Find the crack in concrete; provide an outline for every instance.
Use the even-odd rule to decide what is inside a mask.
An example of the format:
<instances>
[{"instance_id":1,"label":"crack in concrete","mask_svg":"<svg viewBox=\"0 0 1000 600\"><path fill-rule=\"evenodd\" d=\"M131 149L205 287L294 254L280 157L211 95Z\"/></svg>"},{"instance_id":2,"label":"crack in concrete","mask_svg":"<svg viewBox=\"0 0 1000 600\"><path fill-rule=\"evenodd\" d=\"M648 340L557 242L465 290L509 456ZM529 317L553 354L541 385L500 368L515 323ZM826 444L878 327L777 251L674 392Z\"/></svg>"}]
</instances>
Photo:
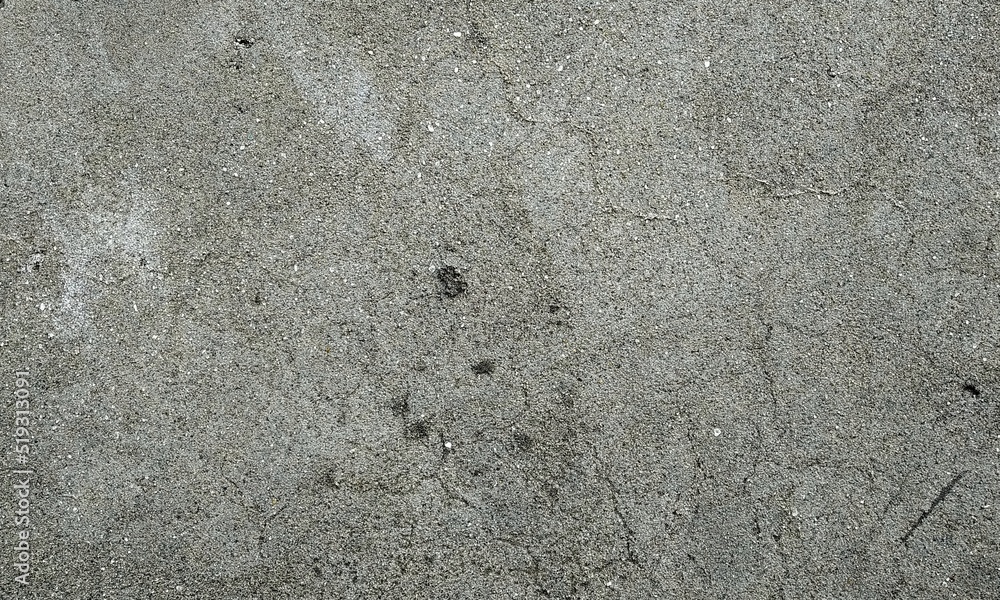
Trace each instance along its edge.
<instances>
[{"instance_id":1,"label":"crack in concrete","mask_svg":"<svg viewBox=\"0 0 1000 600\"><path fill-rule=\"evenodd\" d=\"M925 520L949 494L953 491L954 487L968 472L967 470L958 473L942 488L932 502L928 509L924 510L912 524L907 532L900 538L900 543L905 544L916 530L922 525Z\"/></svg>"}]
</instances>

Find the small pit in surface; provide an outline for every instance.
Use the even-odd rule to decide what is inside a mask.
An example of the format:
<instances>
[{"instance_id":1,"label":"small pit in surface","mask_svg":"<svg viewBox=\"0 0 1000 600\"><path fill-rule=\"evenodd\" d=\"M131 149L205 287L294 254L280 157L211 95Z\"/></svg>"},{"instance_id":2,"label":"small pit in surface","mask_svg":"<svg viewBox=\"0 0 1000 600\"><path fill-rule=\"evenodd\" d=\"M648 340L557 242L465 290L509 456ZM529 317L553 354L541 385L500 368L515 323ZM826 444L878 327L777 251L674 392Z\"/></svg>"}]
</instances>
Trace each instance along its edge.
<instances>
[{"instance_id":1,"label":"small pit in surface","mask_svg":"<svg viewBox=\"0 0 1000 600\"><path fill-rule=\"evenodd\" d=\"M495 364L490 359L487 359L476 362L470 367L475 375L485 375L492 374L495 370Z\"/></svg>"},{"instance_id":2,"label":"small pit in surface","mask_svg":"<svg viewBox=\"0 0 1000 600\"><path fill-rule=\"evenodd\" d=\"M436 273L436 277L442 287L442 291L445 296L450 298L454 298L464 293L468 289L468 285L462 273L455 267L448 265L437 269Z\"/></svg>"}]
</instances>

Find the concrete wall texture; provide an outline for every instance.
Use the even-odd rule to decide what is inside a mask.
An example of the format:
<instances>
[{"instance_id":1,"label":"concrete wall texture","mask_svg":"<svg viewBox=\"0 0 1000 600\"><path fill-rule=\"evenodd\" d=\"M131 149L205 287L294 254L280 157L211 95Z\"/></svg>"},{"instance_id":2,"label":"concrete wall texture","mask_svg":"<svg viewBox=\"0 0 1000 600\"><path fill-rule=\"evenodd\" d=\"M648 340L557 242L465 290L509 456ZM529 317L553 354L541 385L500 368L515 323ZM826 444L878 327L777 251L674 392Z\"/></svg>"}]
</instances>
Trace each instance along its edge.
<instances>
[{"instance_id":1,"label":"concrete wall texture","mask_svg":"<svg viewBox=\"0 0 1000 600\"><path fill-rule=\"evenodd\" d=\"M775 599L1000 598L1000 394L1000 6L990 1L527 1L497 2L7 0L0 10L0 338L6 480L0 499L0 597L88 599L592 598Z\"/></svg>"}]
</instances>

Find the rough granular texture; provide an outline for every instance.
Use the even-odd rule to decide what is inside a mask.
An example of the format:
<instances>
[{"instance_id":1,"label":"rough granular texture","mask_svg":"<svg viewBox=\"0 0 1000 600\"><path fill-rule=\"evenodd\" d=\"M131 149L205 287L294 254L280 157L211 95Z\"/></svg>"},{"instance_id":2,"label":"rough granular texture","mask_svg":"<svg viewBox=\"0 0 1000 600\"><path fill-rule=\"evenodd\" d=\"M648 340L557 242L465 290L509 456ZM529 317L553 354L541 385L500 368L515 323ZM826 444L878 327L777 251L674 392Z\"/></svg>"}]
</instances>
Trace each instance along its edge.
<instances>
[{"instance_id":1,"label":"rough granular texture","mask_svg":"<svg viewBox=\"0 0 1000 600\"><path fill-rule=\"evenodd\" d=\"M4 471L31 470L27 489L12 475L0 502L0 599L678 598L998 598L1000 442L1000 112L1000 10L996 2L752 1L511 2L209 1L123 3L10 0L0 10L0 363ZM29 455L19 452L16 392L30 390ZM16 547L25 531L32 551L24 564Z\"/></svg>"}]
</instances>

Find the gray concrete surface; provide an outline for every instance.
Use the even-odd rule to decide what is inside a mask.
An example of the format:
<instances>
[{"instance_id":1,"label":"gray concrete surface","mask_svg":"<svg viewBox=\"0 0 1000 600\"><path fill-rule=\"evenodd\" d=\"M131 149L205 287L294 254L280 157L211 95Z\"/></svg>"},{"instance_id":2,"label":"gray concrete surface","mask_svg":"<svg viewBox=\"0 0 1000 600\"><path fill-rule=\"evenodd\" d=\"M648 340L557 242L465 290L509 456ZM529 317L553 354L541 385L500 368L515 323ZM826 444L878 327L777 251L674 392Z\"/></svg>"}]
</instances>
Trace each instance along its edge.
<instances>
[{"instance_id":1,"label":"gray concrete surface","mask_svg":"<svg viewBox=\"0 0 1000 600\"><path fill-rule=\"evenodd\" d=\"M6 440L4 471L30 469L30 528L15 527L18 476L4 484L0 598L332 598L1000 598L998 373L1000 336L1000 8L992 1L383 2L7 0L0 12L0 370L4 375L3 429L16 437L15 390L30 390L30 453L25 461ZM29 584L16 583L17 534L31 536Z\"/></svg>"}]
</instances>

